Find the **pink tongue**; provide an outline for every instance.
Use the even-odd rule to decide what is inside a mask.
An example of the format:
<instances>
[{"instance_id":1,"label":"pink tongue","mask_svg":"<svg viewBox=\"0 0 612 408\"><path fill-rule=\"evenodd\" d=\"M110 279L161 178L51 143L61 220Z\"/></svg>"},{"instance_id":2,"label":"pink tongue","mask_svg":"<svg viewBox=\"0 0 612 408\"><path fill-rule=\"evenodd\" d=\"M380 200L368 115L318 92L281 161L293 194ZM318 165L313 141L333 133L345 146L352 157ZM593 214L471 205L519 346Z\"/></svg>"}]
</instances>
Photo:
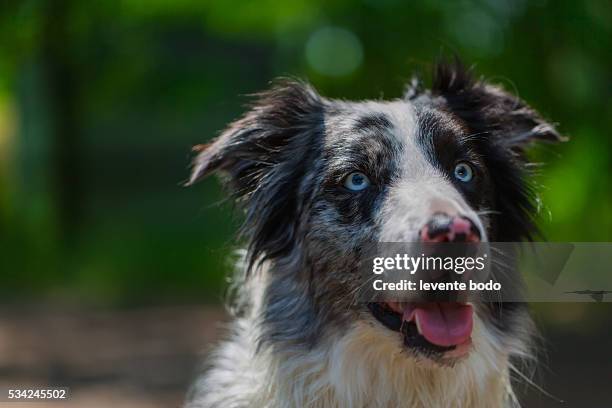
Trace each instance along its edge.
<instances>
[{"instance_id":1,"label":"pink tongue","mask_svg":"<svg viewBox=\"0 0 612 408\"><path fill-rule=\"evenodd\" d=\"M426 304L415 304L413 310L405 310L403 320L411 321L414 317L417 323L421 333L429 342L439 346L447 347L461 344L469 340L472 332L473 324L473 313L471 305L455 303L430 303Z\"/></svg>"}]
</instances>

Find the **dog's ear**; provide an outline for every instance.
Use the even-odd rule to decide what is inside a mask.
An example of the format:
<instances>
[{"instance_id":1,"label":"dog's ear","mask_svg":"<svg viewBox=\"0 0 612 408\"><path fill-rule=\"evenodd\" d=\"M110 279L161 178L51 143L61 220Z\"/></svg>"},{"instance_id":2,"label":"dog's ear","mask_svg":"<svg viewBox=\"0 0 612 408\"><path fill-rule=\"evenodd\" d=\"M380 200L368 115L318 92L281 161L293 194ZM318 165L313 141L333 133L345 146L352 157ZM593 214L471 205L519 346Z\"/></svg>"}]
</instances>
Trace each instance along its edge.
<instances>
[{"instance_id":1,"label":"dog's ear","mask_svg":"<svg viewBox=\"0 0 612 408\"><path fill-rule=\"evenodd\" d=\"M294 80L277 80L270 90L255 94L255 101L250 105L250 109L238 120L229 125L223 133L209 144L195 146L193 150L199 153L194 161L190 178L186 184L191 185L217 170L224 176L230 176L230 183L237 183L239 187L257 186L259 179L267 170L282 162L284 158L291 158L292 148L299 148L305 134L322 125L323 100L310 85Z\"/></svg>"},{"instance_id":2,"label":"dog's ear","mask_svg":"<svg viewBox=\"0 0 612 408\"><path fill-rule=\"evenodd\" d=\"M444 98L448 107L467 124L472 132L490 135L501 144L521 154L525 147L534 141L558 142L567 140L558 133L553 124L547 122L533 109L520 99L499 87L474 78L469 70L456 58L453 62L442 61L435 65L432 88L432 94Z\"/></svg>"},{"instance_id":3,"label":"dog's ear","mask_svg":"<svg viewBox=\"0 0 612 408\"><path fill-rule=\"evenodd\" d=\"M195 147L198 154L194 161L192 173L187 185L191 185L213 172L218 172L234 197L246 209L246 218L243 233L250 243L249 256L251 265L257 259L273 257L287 250L293 239L298 220L297 212L302 201L300 194L306 194L303 184L304 175L316 156L320 144L315 141L323 132L323 118L325 102L309 84L291 80L280 80L269 90L256 95L255 101L243 117L229 125L227 129L210 144Z\"/></svg>"}]
</instances>

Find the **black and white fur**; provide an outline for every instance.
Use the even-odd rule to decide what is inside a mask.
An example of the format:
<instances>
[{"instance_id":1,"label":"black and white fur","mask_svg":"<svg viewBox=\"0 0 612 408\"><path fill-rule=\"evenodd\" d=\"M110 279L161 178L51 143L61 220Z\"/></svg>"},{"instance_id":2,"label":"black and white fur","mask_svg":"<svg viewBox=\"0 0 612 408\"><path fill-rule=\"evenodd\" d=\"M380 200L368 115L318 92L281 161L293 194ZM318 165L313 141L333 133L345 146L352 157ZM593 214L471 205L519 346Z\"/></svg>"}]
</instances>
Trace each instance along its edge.
<instances>
[{"instance_id":1,"label":"black and white fur","mask_svg":"<svg viewBox=\"0 0 612 408\"><path fill-rule=\"evenodd\" d=\"M437 64L431 89L426 90L415 80L402 99L352 102L324 98L306 83L289 80L278 81L269 91L260 93L248 112L208 145L199 147L189 185L216 171L246 214L242 234L247 246L235 276L235 316L230 335L211 355L208 369L192 388L186 407L499 407L517 404L509 379L514 359L528 356L532 325L524 304L476 302L472 350L467 358L445 365L406 349L399 334L384 327L356 297L355 263L360 246L373 241L414 241L419 230L434 212L453 211L474 218L484 238L490 241L518 241L530 238L534 232L535 197L530 186L525 147L536 140L556 141L561 139L555 129L522 101L498 87L473 77L460 63ZM471 162L477 175L471 184L461 184L452 178L452 168L459 160ZM355 170L367 174L372 184L360 192L346 190L342 181Z\"/></svg>"}]
</instances>

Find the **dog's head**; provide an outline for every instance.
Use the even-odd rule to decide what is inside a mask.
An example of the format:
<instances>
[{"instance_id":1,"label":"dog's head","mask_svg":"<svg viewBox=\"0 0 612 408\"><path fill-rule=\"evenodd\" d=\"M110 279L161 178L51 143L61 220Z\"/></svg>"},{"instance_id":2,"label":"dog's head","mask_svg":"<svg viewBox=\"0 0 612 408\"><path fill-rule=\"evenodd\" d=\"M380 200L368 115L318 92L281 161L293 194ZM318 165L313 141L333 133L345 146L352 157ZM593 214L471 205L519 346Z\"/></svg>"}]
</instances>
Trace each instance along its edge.
<instances>
[{"instance_id":1,"label":"dog's head","mask_svg":"<svg viewBox=\"0 0 612 408\"><path fill-rule=\"evenodd\" d=\"M422 241L517 241L527 239L534 233L534 198L529 183L525 149L532 141L560 141L559 134L523 101L493 85L472 78L459 63L437 65L431 89L425 90L417 83L411 84L402 100L350 102L323 98L306 83L284 80L259 96L251 109L208 146L200 146L189 184L214 171L221 172L236 200L243 205L246 215L244 234L247 241L249 270L263 264L268 265L261 315L264 341L311 345L332 332L341 333L356 322L371 324L385 336L395 330L398 346L437 361L459 358L469 352L474 318L500 337L512 335L517 305L507 304L363 304L356 299L356 267L362 247L373 242Z\"/></svg>"}]
</instances>

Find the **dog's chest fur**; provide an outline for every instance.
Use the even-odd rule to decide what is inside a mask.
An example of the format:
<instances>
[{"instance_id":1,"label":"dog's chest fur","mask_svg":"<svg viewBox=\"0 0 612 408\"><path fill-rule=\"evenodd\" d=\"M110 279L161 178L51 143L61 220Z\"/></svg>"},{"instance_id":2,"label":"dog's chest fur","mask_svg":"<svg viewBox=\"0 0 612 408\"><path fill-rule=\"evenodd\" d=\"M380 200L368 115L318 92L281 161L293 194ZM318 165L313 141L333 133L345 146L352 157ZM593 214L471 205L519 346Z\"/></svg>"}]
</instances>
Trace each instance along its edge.
<instances>
[{"instance_id":1,"label":"dog's chest fur","mask_svg":"<svg viewBox=\"0 0 612 408\"><path fill-rule=\"evenodd\" d=\"M235 321L232 337L216 350L212 368L196 385L188 408L221 407L317 407L321 408L342 407L474 407L493 408L513 405L514 400L509 381L509 366L507 356L499 350L489 349L491 342L475 345L480 350L453 368L436 367L406 357L398 346L399 339L391 333L381 343L380 329L367 323L359 323L346 334L326 341L310 350L256 350L257 326L249 317Z\"/></svg>"}]
</instances>

